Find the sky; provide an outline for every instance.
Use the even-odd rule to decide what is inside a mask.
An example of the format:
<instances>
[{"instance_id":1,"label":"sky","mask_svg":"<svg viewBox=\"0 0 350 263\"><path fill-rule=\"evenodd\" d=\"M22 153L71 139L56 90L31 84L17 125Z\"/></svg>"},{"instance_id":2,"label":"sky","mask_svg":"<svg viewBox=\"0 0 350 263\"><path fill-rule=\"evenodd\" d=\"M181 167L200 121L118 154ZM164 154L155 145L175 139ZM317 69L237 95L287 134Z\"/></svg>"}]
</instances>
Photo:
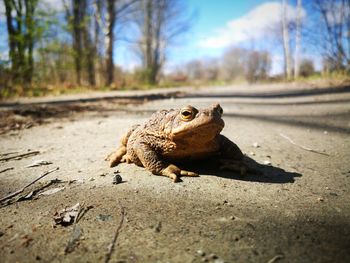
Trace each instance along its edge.
<instances>
[{"instance_id":1,"label":"sky","mask_svg":"<svg viewBox=\"0 0 350 263\"><path fill-rule=\"evenodd\" d=\"M270 41L271 28L279 22L281 17L281 1L251 0L187 0L188 12L195 14L191 28L181 40L169 49L165 70L171 70L193 59L210 58L220 57L226 49L232 46L236 46L253 48L259 50L267 50L271 53L272 59L272 74L281 73L283 65L282 47L275 42ZM141 63L136 55L128 49L128 43L116 40L115 49L114 62L126 69L132 69ZM0 1L0 58L6 57L7 49L7 38L5 22L5 18L3 14L3 1ZM295 4L296 0L290 0L287 11L289 19L294 19L297 14ZM63 0L44 0L49 2L51 6L60 6ZM303 9L302 14L303 19L307 20L308 14L307 10Z\"/></svg>"},{"instance_id":2,"label":"sky","mask_svg":"<svg viewBox=\"0 0 350 263\"><path fill-rule=\"evenodd\" d=\"M251 0L187 0L188 10L196 13L192 26L190 30L181 41L172 47L167 55L168 61L165 66L165 71L170 71L180 67L185 63L191 60L205 58L219 58L227 48L234 46L253 48L259 50L267 50L271 53L272 61L272 65L271 74L278 74L282 72L283 66L283 61L282 46L277 44L273 37L269 37L271 28L280 23L281 13L281 1ZM135 55L127 51L125 45L121 42L117 44L115 56L115 62L122 65L127 68L131 69L138 65L139 61ZM295 19L297 15L296 8L296 1L290 0L287 10L287 17L291 20ZM303 19L307 19L307 12L304 8L301 15Z\"/></svg>"}]
</instances>

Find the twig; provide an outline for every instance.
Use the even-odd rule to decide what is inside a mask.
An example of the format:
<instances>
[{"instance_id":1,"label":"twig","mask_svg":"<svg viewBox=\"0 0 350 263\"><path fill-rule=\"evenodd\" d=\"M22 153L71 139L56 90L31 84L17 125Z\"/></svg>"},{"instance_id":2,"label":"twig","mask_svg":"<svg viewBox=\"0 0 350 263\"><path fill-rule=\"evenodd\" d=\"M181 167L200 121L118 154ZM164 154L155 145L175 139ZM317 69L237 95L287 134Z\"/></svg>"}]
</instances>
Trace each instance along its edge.
<instances>
[{"instance_id":1,"label":"twig","mask_svg":"<svg viewBox=\"0 0 350 263\"><path fill-rule=\"evenodd\" d=\"M0 158L0 161L7 161L13 159L20 158L32 155L36 155L40 153L40 151L33 151L25 153L12 156L8 157Z\"/></svg>"},{"instance_id":2,"label":"twig","mask_svg":"<svg viewBox=\"0 0 350 263\"><path fill-rule=\"evenodd\" d=\"M124 207L121 207L121 218L118 226L115 232L114 237L112 241L108 247L108 251L106 255L106 257L104 262L107 263L110 261L112 253L113 253L116 241L117 241L118 236L123 224L125 215L125 211Z\"/></svg>"},{"instance_id":3,"label":"twig","mask_svg":"<svg viewBox=\"0 0 350 263\"><path fill-rule=\"evenodd\" d=\"M283 259L285 257L282 255L277 255L275 256L266 263L273 263L280 259Z\"/></svg>"},{"instance_id":4,"label":"twig","mask_svg":"<svg viewBox=\"0 0 350 263\"><path fill-rule=\"evenodd\" d=\"M0 171L0 173L1 173L5 172L9 170L13 170L15 168L13 167L10 167L6 168Z\"/></svg>"},{"instance_id":5,"label":"twig","mask_svg":"<svg viewBox=\"0 0 350 263\"><path fill-rule=\"evenodd\" d=\"M279 135L284 138L288 140L290 143L299 147L304 150L316 153L323 155L329 156L329 154L315 150L312 149L296 143L290 138L287 136L281 133Z\"/></svg>"},{"instance_id":6,"label":"twig","mask_svg":"<svg viewBox=\"0 0 350 263\"><path fill-rule=\"evenodd\" d=\"M53 172L58 170L60 168L58 167L55 168L50 170L45 172L45 173L40 176L26 185L20 189L0 199L0 202L2 202L19 194L23 192L25 189L33 184L47 175Z\"/></svg>"},{"instance_id":7,"label":"twig","mask_svg":"<svg viewBox=\"0 0 350 263\"><path fill-rule=\"evenodd\" d=\"M73 252L75 248L78 244L78 242L80 238L83 233L83 231L80 226L76 225L74 225L72 234L71 235L66 247L65 248L64 253L67 254Z\"/></svg>"},{"instance_id":8,"label":"twig","mask_svg":"<svg viewBox=\"0 0 350 263\"><path fill-rule=\"evenodd\" d=\"M84 207L84 202L81 207L79 207L78 213L75 220L74 219L74 224L77 224L81 219L89 210L93 208L93 207L94 206L90 205L86 207Z\"/></svg>"},{"instance_id":9,"label":"twig","mask_svg":"<svg viewBox=\"0 0 350 263\"><path fill-rule=\"evenodd\" d=\"M0 156L7 156L12 154L16 154L19 152L8 152L6 153L0 153Z\"/></svg>"}]
</instances>

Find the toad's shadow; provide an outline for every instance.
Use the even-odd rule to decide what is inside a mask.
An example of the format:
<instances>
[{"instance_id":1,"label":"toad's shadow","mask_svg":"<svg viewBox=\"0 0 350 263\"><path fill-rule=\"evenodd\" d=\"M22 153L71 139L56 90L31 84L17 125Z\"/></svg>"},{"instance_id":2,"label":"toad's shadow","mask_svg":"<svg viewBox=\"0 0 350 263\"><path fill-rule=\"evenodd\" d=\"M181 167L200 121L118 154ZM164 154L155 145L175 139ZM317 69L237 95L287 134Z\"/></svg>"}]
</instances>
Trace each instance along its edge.
<instances>
[{"instance_id":1,"label":"toad's shadow","mask_svg":"<svg viewBox=\"0 0 350 263\"><path fill-rule=\"evenodd\" d=\"M296 177L301 177L303 174L292 172L288 172L279 167L275 167L271 165L264 165L257 162L251 158L245 156L245 162L248 166L248 170L247 174L243 176L238 173L234 171L220 170L218 161L212 160L207 161L195 162L180 165L180 168L195 172L201 175L212 175L224 178L238 180L255 182L268 183L280 184L289 183L294 183Z\"/></svg>"}]
</instances>

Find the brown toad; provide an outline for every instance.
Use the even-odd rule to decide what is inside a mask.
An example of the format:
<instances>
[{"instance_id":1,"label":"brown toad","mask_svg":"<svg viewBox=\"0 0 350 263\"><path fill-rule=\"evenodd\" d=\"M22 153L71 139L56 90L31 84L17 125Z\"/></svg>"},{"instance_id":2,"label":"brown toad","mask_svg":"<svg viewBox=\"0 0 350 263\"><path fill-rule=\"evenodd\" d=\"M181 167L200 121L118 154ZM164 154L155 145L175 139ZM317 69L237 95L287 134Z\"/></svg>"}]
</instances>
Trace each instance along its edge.
<instances>
[{"instance_id":1,"label":"brown toad","mask_svg":"<svg viewBox=\"0 0 350 263\"><path fill-rule=\"evenodd\" d=\"M240 172L242 175L246 173L246 167L243 162L244 156L238 146L220 133L224 127L224 122L222 118L223 111L220 105L216 104L211 107L199 110L191 106L187 106L181 109L173 110L162 110L153 114L150 119L143 124L133 126L121 140L121 144L118 150L110 154L108 158L111 168L122 162L133 163L137 165L142 166L154 174L166 176L172 178L174 182L179 181L179 176L198 176L198 174L193 172L183 170L177 167L174 163L208 158L217 155L224 164L224 167Z\"/></svg>"}]
</instances>

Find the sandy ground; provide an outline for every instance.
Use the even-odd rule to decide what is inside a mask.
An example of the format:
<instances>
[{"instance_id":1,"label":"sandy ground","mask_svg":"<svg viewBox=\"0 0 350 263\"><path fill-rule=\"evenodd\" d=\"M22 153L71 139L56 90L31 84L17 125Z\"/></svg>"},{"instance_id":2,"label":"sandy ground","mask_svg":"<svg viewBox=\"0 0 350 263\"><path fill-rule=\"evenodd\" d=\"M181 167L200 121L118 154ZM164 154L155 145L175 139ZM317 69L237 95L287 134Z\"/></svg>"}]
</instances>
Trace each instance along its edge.
<instances>
[{"instance_id":1,"label":"sandy ground","mask_svg":"<svg viewBox=\"0 0 350 263\"><path fill-rule=\"evenodd\" d=\"M344 262L350 262L350 87L319 88L288 85L268 85L247 87L218 87L161 91L150 94L138 93L91 96L85 102L77 97L26 100L1 104L0 171L0 198L22 187L50 169L59 168L31 186L14 198L7 200L0 209L0 262L105 262L112 240L116 236L116 242L109 262ZM167 178L152 175L142 168L125 164L109 169L103 157L117 147L119 138L131 125L144 121L156 110L189 105L205 107L218 101L223 108L226 125L222 133L238 144L245 154L260 164L261 175L248 174L245 178L230 172L222 172L204 162L192 165L192 169L200 172L200 178L183 178L183 182L175 184ZM82 208L79 222L66 226L55 224L54 214L79 202ZM2 160L28 150L40 153L18 159ZM48 161L53 164L30 168L25 167L38 160ZM124 183L112 184L114 173L118 171ZM48 195L39 195L48 189L63 188L58 192ZM30 199L20 200L34 189L38 190Z\"/></svg>"}]
</instances>

